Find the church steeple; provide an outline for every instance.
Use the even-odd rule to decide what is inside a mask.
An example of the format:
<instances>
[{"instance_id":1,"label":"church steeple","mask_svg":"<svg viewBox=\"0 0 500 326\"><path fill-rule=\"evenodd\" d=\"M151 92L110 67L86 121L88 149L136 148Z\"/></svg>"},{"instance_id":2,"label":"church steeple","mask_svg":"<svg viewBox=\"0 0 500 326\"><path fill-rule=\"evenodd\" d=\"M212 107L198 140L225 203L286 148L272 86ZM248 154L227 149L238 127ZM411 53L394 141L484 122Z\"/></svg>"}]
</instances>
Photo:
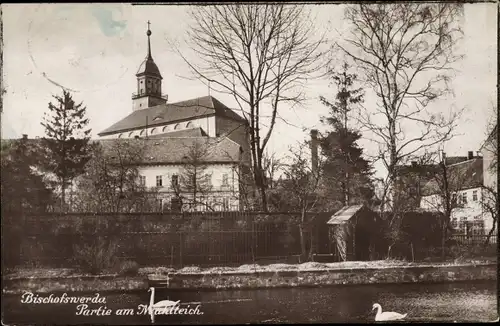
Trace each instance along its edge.
<instances>
[{"instance_id":1,"label":"church steeple","mask_svg":"<svg viewBox=\"0 0 500 326\"><path fill-rule=\"evenodd\" d=\"M151 48L150 37L152 33L151 34L150 25L149 19L147 23L148 25L148 29L146 35L147 33L148 39L148 54L147 59L151 59L152 60L151 52Z\"/></svg>"},{"instance_id":2,"label":"church steeple","mask_svg":"<svg viewBox=\"0 0 500 326\"><path fill-rule=\"evenodd\" d=\"M148 21L148 28L146 34L148 39L147 42L147 56L140 66L136 74L137 80L137 93L134 93L132 97L133 101L133 109L135 110L144 109L153 106L166 103L166 99L162 95L162 76L156 64L153 59L151 49L151 37L150 22Z\"/></svg>"}]
</instances>

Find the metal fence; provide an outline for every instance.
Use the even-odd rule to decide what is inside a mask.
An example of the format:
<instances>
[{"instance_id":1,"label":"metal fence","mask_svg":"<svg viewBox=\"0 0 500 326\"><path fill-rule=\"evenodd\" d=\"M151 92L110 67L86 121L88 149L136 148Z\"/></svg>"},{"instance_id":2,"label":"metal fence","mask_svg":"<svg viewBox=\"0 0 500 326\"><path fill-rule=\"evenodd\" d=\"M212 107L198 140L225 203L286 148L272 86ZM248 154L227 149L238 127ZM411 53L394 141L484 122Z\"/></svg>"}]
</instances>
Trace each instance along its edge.
<instances>
[{"instance_id":1,"label":"metal fence","mask_svg":"<svg viewBox=\"0 0 500 326\"><path fill-rule=\"evenodd\" d=\"M23 222L16 235L11 234L11 242L13 236L19 240L19 264L26 265L71 267L86 259L104 259L107 255L122 260L131 260L143 265L153 266L158 265L176 267L194 265L198 266L235 265L267 261L282 262L296 262L302 251L301 243L308 252L312 246L321 247L316 243L324 243L328 239L318 239L324 233L314 224L306 225L302 230L302 243L299 224L300 216L295 213L278 213L266 214L250 212L212 212L210 213L193 213L92 214L40 215L23 217ZM312 219L318 222L322 219Z\"/></svg>"},{"instance_id":2,"label":"metal fence","mask_svg":"<svg viewBox=\"0 0 500 326\"><path fill-rule=\"evenodd\" d=\"M489 240L489 244L493 245L497 244L498 236L497 231L490 236L489 238L487 234L476 235L478 234L471 235L459 234L455 234L451 236L451 239L455 241L459 244L466 245L480 245L485 244L487 239Z\"/></svg>"}]
</instances>

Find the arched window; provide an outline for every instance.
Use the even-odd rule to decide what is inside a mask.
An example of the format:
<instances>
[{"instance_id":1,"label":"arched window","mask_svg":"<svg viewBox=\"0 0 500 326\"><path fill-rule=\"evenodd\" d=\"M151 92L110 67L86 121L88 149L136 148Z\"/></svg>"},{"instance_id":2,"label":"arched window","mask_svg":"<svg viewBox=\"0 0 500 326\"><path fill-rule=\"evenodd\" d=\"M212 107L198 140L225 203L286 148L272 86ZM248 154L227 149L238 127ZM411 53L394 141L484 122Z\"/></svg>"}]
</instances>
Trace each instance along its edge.
<instances>
[{"instance_id":1,"label":"arched window","mask_svg":"<svg viewBox=\"0 0 500 326\"><path fill-rule=\"evenodd\" d=\"M122 138L123 134L121 132L118 136L118 138Z\"/></svg>"},{"instance_id":2,"label":"arched window","mask_svg":"<svg viewBox=\"0 0 500 326\"><path fill-rule=\"evenodd\" d=\"M142 130L139 135L140 136L144 136L145 134L145 130Z\"/></svg>"},{"instance_id":3,"label":"arched window","mask_svg":"<svg viewBox=\"0 0 500 326\"><path fill-rule=\"evenodd\" d=\"M162 132L166 132L168 130L168 126L164 126L162 129Z\"/></svg>"},{"instance_id":4,"label":"arched window","mask_svg":"<svg viewBox=\"0 0 500 326\"><path fill-rule=\"evenodd\" d=\"M158 129L155 128L151 129L150 135L151 134L152 135L156 133L158 131L156 130Z\"/></svg>"},{"instance_id":5,"label":"arched window","mask_svg":"<svg viewBox=\"0 0 500 326\"><path fill-rule=\"evenodd\" d=\"M128 137L131 138L133 137L134 132L133 131L129 133Z\"/></svg>"},{"instance_id":6,"label":"arched window","mask_svg":"<svg viewBox=\"0 0 500 326\"><path fill-rule=\"evenodd\" d=\"M191 122L188 122L186 126L186 128L193 128L194 126L195 125Z\"/></svg>"},{"instance_id":7,"label":"arched window","mask_svg":"<svg viewBox=\"0 0 500 326\"><path fill-rule=\"evenodd\" d=\"M175 125L174 130L176 130L180 129L180 124L179 123Z\"/></svg>"}]
</instances>

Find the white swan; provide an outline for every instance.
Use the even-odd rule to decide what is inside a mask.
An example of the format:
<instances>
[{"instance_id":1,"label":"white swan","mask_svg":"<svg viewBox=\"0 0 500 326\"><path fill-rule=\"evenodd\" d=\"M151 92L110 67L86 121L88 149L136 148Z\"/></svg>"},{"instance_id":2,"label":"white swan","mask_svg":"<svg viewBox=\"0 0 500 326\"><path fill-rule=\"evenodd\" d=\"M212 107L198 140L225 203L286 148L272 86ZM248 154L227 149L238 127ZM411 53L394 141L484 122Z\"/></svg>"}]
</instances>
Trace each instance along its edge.
<instances>
[{"instance_id":1,"label":"white swan","mask_svg":"<svg viewBox=\"0 0 500 326\"><path fill-rule=\"evenodd\" d=\"M382 312L381 304L375 303L373 306L372 310L377 309L377 313L375 317L375 321L388 321L399 320L403 319L408 315L406 314L402 314L395 312Z\"/></svg>"},{"instance_id":2,"label":"white swan","mask_svg":"<svg viewBox=\"0 0 500 326\"><path fill-rule=\"evenodd\" d=\"M155 289L154 287L150 287L148 291L149 292L151 292L150 301L148 308L150 316L151 316L151 321L154 325L155 313L155 312L159 311L164 314L168 310L166 309L171 309L180 304L180 300L176 301L167 300L163 300L156 303L154 303Z\"/></svg>"}]
</instances>

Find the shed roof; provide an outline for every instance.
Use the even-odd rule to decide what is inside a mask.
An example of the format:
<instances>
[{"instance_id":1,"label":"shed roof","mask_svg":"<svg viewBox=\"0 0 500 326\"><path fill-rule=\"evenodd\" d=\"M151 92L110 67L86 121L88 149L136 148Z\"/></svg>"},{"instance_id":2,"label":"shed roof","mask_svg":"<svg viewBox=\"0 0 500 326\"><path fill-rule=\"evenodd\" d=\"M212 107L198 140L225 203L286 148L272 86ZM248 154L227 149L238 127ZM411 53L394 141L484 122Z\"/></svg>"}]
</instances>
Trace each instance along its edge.
<instances>
[{"instance_id":1,"label":"shed roof","mask_svg":"<svg viewBox=\"0 0 500 326\"><path fill-rule=\"evenodd\" d=\"M328 224L330 225L343 224L347 222L354 216L362 209L364 205L353 205L351 206L345 206L333 215L327 223Z\"/></svg>"}]
</instances>

